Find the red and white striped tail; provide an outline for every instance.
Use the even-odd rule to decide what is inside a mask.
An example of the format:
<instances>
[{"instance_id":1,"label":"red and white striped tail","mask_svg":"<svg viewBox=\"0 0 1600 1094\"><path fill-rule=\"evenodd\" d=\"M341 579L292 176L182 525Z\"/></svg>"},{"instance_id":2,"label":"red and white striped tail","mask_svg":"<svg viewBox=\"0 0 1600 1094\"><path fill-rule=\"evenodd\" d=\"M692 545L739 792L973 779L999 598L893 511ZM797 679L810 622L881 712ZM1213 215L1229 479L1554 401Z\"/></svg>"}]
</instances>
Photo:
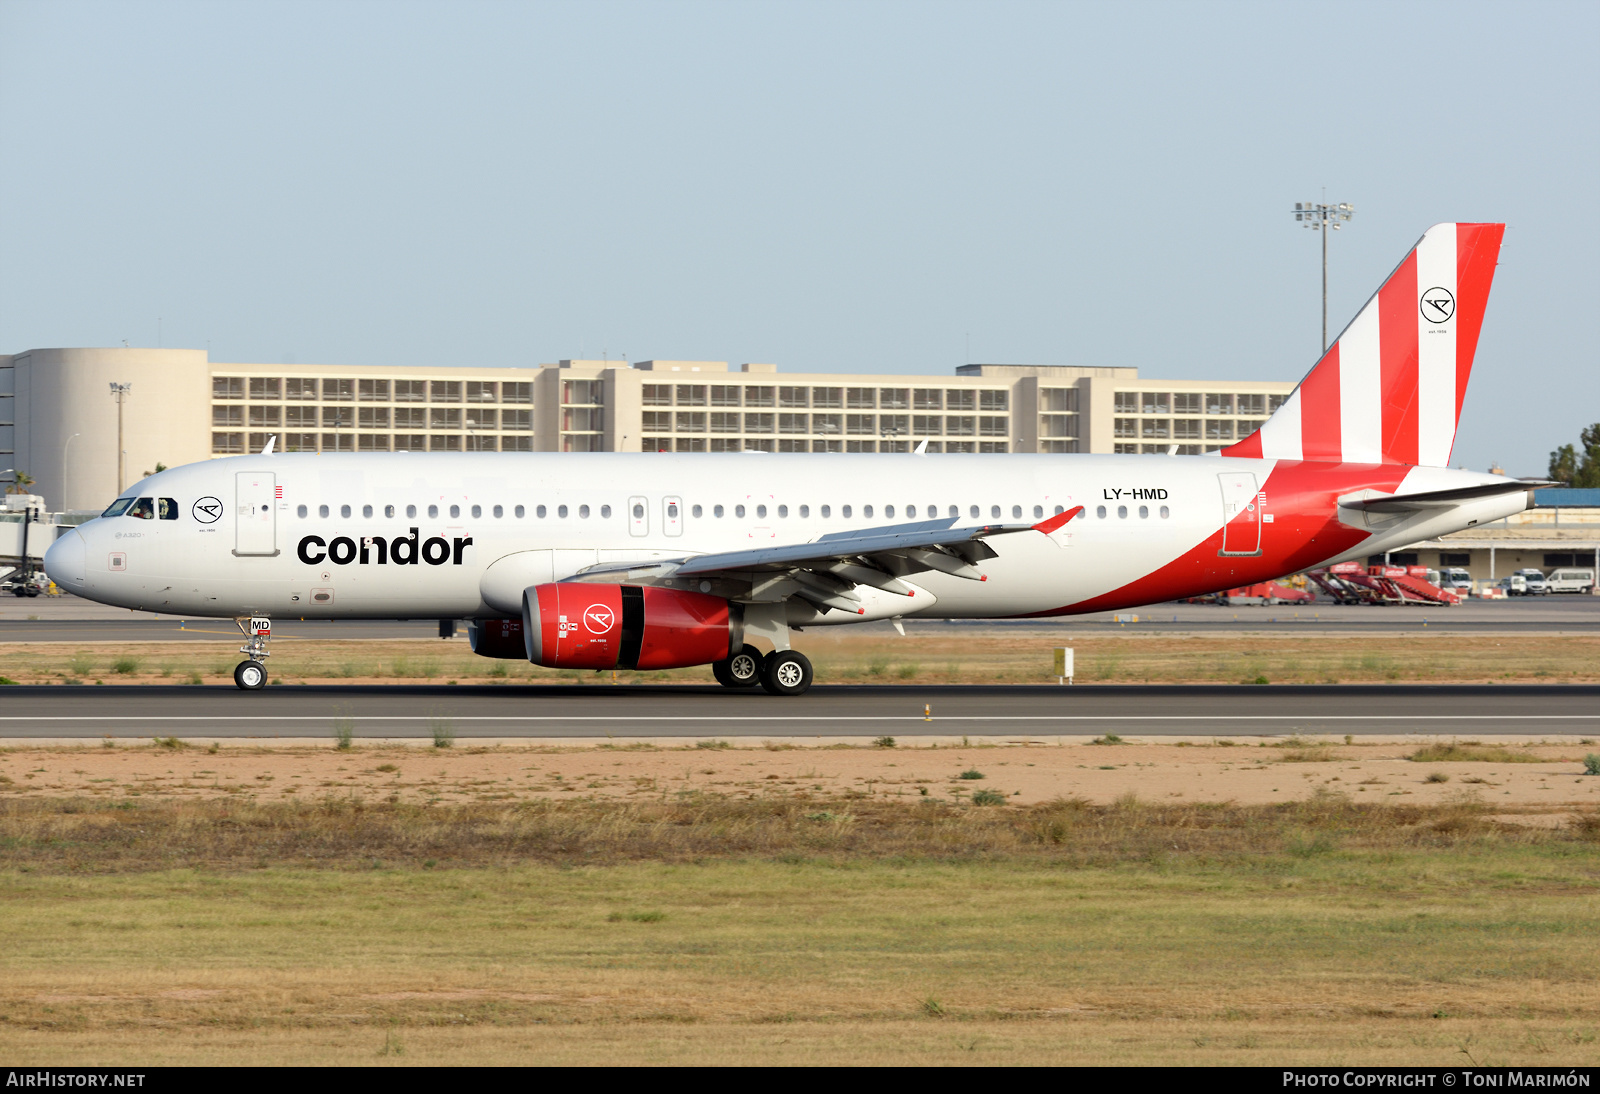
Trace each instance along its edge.
<instances>
[{"instance_id":1,"label":"red and white striped tail","mask_svg":"<svg viewBox=\"0 0 1600 1094\"><path fill-rule=\"evenodd\" d=\"M1224 456L1448 466L1505 225L1447 223L1431 227L1275 414L1258 431L1222 451Z\"/></svg>"}]
</instances>

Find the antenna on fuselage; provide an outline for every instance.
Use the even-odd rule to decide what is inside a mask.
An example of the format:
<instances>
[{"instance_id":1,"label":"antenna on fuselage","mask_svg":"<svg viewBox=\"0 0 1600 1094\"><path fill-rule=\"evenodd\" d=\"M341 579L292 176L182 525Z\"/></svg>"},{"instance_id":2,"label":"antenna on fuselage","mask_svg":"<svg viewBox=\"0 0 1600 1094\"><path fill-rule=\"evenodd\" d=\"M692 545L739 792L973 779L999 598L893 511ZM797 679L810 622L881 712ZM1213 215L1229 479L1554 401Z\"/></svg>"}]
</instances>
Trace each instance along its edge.
<instances>
[{"instance_id":1,"label":"antenna on fuselage","mask_svg":"<svg viewBox=\"0 0 1600 1094\"><path fill-rule=\"evenodd\" d=\"M913 451L912 455L925 455L927 451L929 440L925 437L916 447Z\"/></svg>"}]
</instances>

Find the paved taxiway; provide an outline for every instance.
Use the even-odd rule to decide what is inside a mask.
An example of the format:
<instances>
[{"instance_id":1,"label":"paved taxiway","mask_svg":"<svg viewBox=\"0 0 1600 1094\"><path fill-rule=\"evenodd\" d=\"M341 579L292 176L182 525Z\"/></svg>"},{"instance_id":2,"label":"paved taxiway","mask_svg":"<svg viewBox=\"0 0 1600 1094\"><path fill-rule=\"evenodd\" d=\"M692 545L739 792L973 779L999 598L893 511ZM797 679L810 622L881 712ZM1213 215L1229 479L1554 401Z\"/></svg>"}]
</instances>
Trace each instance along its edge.
<instances>
[{"instance_id":1,"label":"paved taxiway","mask_svg":"<svg viewBox=\"0 0 1600 1094\"><path fill-rule=\"evenodd\" d=\"M287 686L250 694L228 687L134 686L6 687L0 707L0 738L131 737L167 736L217 738L282 737L328 738L335 718L350 718L357 737L428 737L440 718L460 737L736 737L973 735L1014 737L1116 733L1120 735L1433 734L1600 735L1600 686L1084 686L818 686L803 697L786 699L700 686L499 686Z\"/></svg>"}]
</instances>

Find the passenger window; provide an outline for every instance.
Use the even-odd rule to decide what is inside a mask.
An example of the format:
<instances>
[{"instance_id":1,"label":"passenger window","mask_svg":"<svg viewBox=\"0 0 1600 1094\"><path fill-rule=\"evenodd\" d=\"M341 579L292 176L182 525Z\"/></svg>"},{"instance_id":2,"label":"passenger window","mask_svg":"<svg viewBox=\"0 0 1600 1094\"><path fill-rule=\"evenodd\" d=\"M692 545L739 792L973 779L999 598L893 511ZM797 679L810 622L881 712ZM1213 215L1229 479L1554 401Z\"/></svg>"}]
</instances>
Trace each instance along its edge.
<instances>
[{"instance_id":1,"label":"passenger window","mask_svg":"<svg viewBox=\"0 0 1600 1094\"><path fill-rule=\"evenodd\" d=\"M1107 508L1103 505L1101 505L1096 507L1096 515L1098 519L1105 519L1107 516Z\"/></svg>"},{"instance_id":2,"label":"passenger window","mask_svg":"<svg viewBox=\"0 0 1600 1094\"><path fill-rule=\"evenodd\" d=\"M831 517L831 507L828 505L822 505L819 511L821 517L825 519Z\"/></svg>"},{"instance_id":3,"label":"passenger window","mask_svg":"<svg viewBox=\"0 0 1600 1094\"><path fill-rule=\"evenodd\" d=\"M525 507L521 505L516 505L513 510L514 517L518 519L523 519L525 516Z\"/></svg>"},{"instance_id":4,"label":"passenger window","mask_svg":"<svg viewBox=\"0 0 1600 1094\"><path fill-rule=\"evenodd\" d=\"M959 518L959 506L951 505L948 510L948 518L955 519Z\"/></svg>"},{"instance_id":5,"label":"passenger window","mask_svg":"<svg viewBox=\"0 0 1600 1094\"><path fill-rule=\"evenodd\" d=\"M147 497L137 499L127 511L127 515L141 519L154 519L153 499Z\"/></svg>"},{"instance_id":6,"label":"passenger window","mask_svg":"<svg viewBox=\"0 0 1600 1094\"><path fill-rule=\"evenodd\" d=\"M635 503L632 507L632 515L633 519L638 520L643 519L645 514L644 504L640 503Z\"/></svg>"},{"instance_id":7,"label":"passenger window","mask_svg":"<svg viewBox=\"0 0 1600 1094\"><path fill-rule=\"evenodd\" d=\"M372 518L374 514L373 506L369 505L363 505L363 518Z\"/></svg>"},{"instance_id":8,"label":"passenger window","mask_svg":"<svg viewBox=\"0 0 1600 1094\"><path fill-rule=\"evenodd\" d=\"M848 519L852 517L852 507L849 505L845 505L841 507L841 513L843 518Z\"/></svg>"},{"instance_id":9,"label":"passenger window","mask_svg":"<svg viewBox=\"0 0 1600 1094\"><path fill-rule=\"evenodd\" d=\"M503 519L504 511L502 506L497 504L492 509L492 514L495 519Z\"/></svg>"},{"instance_id":10,"label":"passenger window","mask_svg":"<svg viewBox=\"0 0 1600 1094\"><path fill-rule=\"evenodd\" d=\"M449 515L452 519L459 518L461 511L459 505L453 504L449 507Z\"/></svg>"},{"instance_id":11,"label":"passenger window","mask_svg":"<svg viewBox=\"0 0 1600 1094\"><path fill-rule=\"evenodd\" d=\"M579 505L578 514L581 519L588 519L590 515L590 508L587 504Z\"/></svg>"},{"instance_id":12,"label":"passenger window","mask_svg":"<svg viewBox=\"0 0 1600 1094\"><path fill-rule=\"evenodd\" d=\"M1142 519L1147 519L1149 515L1149 510L1148 506L1141 505L1139 508L1139 517Z\"/></svg>"},{"instance_id":13,"label":"passenger window","mask_svg":"<svg viewBox=\"0 0 1600 1094\"><path fill-rule=\"evenodd\" d=\"M158 515L160 520L177 520L179 516L178 504L174 498L159 498L158 503Z\"/></svg>"},{"instance_id":14,"label":"passenger window","mask_svg":"<svg viewBox=\"0 0 1600 1094\"><path fill-rule=\"evenodd\" d=\"M1119 519L1125 519L1128 515L1128 510L1126 506L1118 506L1117 515Z\"/></svg>"},{"instance_id":15,"label":"passenger window","mask_svg":"<svg viewBox=\"0 0 1600 1094\"><path fill-rule=\"evenodd\" d=\"M609 519L612 514L611 507L608 505L602 505L600 508L600 515L602 519Z\"/></svg>"},{"instance_id":16,"label":"passenger window","mask_svg":"<svg viewBox=\"0 0 1600 1094\"><path fill-rule=\"evenodd\" d=\"M723 517L724 513L724 507L719 504L713 507L713 513L714 517L719 518Z\"/></svg>"},{"instance_id":17,"label":"passenger window","mask_svg":"<svg viewBox=\"0 0 1600 1094\"><path fill-rule=\"evenodd\" d=\"M415 505L407 505L405 511L407 519L414 519L417 515L417 509Z\"/></svg>"},{"instance_id":18,"label":"passenger window","mask_svg":"<svg viewBox=\"0 0 1600 1094\"><path fill-rule=\"evenodd\" d=\"M734 514L736 518L743 518L745 515L745 506L736 504Z\"/></svg>"},{"instance_id":19,"label":"passenger window","mask_svg":"<svg viewBox=\"0 0 1600 1094\"><path fill-rule=\"evenodd\" d=\"M788 507L785 505L779 505L777 511L778 518L787 518L788 514Z\"/></svg>"},{"instance_id":20,"label":"passenger window","mask_svg":"<svg viewBox=\"0 0 1600 1094\"><path fill-rule=\"evenodd\" d=\"M1014 519L1021 518L1023 511L1021 505L1014 505L1012 508L1012 516Z\"/></svg>"},{"instance_id":21,"label":"passenger window","mask_svg":"<svg viewBox=\"0 0 1600 1094\"><path fill-rule=\"evenodd\" d=\"M324 504L318 506L319 518L328 518L330 515L330 509L328 505Z\"/></svg>"},{"instance_id":22,"label":"passenger window","mask_svg":"<svg viewBox=\"0 0 1600 1094\"><path fill-rule=\"evenodd\" d=\"M545 519L547 515L547 507L541 504L536 507L536 517L539 519Z\"/></svg>"},{"instance_id":23,"label":"passenger window","mask_svg":"<svg viewBox=\"0 0 1600 1094\"><path fill-rule=\"evenodd\" d=\"M102 517L114 517L122 515L128 508L131 504L133 499L117 499L102 513ZM301 516L305 515L304 511L305 507L301 506Z\"/></svg>"},{"instance_id":24,"label":"passenger window","mask_svg":"<svg viewBox=\"0 0 1600 1094\"><path fill-rule=\"evenodd\" d=\"M1036 519L1042 518L1044 514L1043 507L1036 504L1033 508L1033 517ZM1056 512L1060 511L1059 506Z\"/></svg>"},{"instance_id":25,"label":"passenger window","mask_svg":"<svg viewBox=\"0 0 1600 1094\"><path fill-rule=\"evenodd\" d=\"M980 518L980 509L977 505L973 505L970 507L969 514L970 518L975 519Z\"/></svg>"},{"instance_id":26,"label":"passenger window","mask_svg":"<svg viewBox=\"0 0 1600 1094\"><path fill-rule=\"evenodd\" d=\"M341 518L348 518L351 516L352 512L351 506L347 504L341 506Z\"/></svg>"},{"instance_id":27,"label":"passenger window","mask_svg":"<svg viewBox=\"0 0 1600 1094\"><path fill-rule=\"evenodd\" d=\"M991 519L997 519L1001 517L1001 506L995 505L991 507Z\"/></svg>"},{"instance_id":28,"label":"passenger window","mask_svg":"<svg viewBox=\"0 0 1600 1094\"><path fill-rule=\"evenodd\" d=\"M667 515L669 519L674 520L678 519L679 515L679 506L677 502L673 501L669 501L667 505Z\"/></svg>"},{"instance_id":29,"label":"passenger window","mask_svg":"<svg viewBox=\"0 0 1600 1094\"><path fill-rule=\"evenodd\" d=\"M765 518L767 515L767 510L766 505L762 504L757 506L756 511L757 518Z\"/></svg>"},{"instance_id":30,"label":"passenger window","mask_svg":"<svg viewBox=\"0 0 1600 1094\"><path fill-rule=\"evenodd\" d=\"M1064 507L1057 504L1054 508L1053 515L1059 515L1065 511Z\"/></svg>"},{"instance_id":31,"label":"passenger window","mask_svg":"<svg viewBox=\"0 0 1600 1094\"><path fill-rule=\"evenodd\" d=\"M869 505L863 505L863 514L864 518L871 519L873 516L873 506Z\"/></svg>"},{"instance_id":32,"label":"passenger window","mask_svg":"<svg viewBox=\"0 0 1600 1094\"><path fill-rule=\"evenodd\" d=\"M916 516L916 508L913 504L906 507L906 517L911 518Z\"/></svg>"},{"instance_id":33,"label":"passenger window","mask_svg":"<svg viewBox=\"0 0 1600 1094\"><path fill-rule=\"evenodd\" d=\"M431 520L437 518L439 514L439 510L437 505L429 505L427 511L428 516Z\"/></svg>"},{"instance_id":34,"label":"passenger window","mask_svg":"<svg viewBox=\"0 0 1600 1094\"><path fill-rule=\"evenodd\" d=\"M557 514L559 518L564 519L568 517L568 507L564 504L557 507Z\"/></svg>"},{"instance_id":35,"label":"passenger window","mask_svg":"<svg viewBox=\"0 0 1600 1094\"><path fill-rule=\"evenodd\" d=\"M392 518L395 516L396 512L395 506L391 504L384 507L384 514L385 518Z\"/></svg>"},{"instance_id":36,"label":"passenger window","mask_svg":"<svg viewBox=\"0 0 1600 1094\"><path fill-rule=\"evenodd\" d=\"M475 519L481 518L482 514L482 510L480 505L475 504L470 508L471 517Z\"/></svg>"},{"instance_id":37,"label":"passenger window","mask_svg":"<svg viewBox=\"0 0 1600 1094\"><path fill-rule=\"evenodd\" d=\"M306 518L308 515L308 507L303 504L297 506L297 516L300 518Z\"/></svg>"},{"instance_id":38,"label":"passenger window","mask_svg":"<svg viewBox=\"0 0 1600 1094\"><path fill-rule=\"evenodd\" d=\"M801 519L809 518L810 514L809 505L801 505L798 510L798 514Z\"/></svg>"},{"instance_id":39,"label":"passenger window","mask_svg":"<svg viewBox=\"0 0 1600 1094\"><path fill-rule=\"evenodd\" d=\"M701 518L703 515L703 510L701 505L697 504L691 507L691 515L695 518Z\"/></svg>"},{"instance_id":40,"label":"passenger window","mask_svg":"<svg viewBox=\"0 0 1600 1094\"><path fill-rule=\"evenodd\" d=\"M1162 505L1159 510L1159 514L1162 519L1168 519L1170 516L1170 511L1168 506Z\"/></svg>"}]
</instances>

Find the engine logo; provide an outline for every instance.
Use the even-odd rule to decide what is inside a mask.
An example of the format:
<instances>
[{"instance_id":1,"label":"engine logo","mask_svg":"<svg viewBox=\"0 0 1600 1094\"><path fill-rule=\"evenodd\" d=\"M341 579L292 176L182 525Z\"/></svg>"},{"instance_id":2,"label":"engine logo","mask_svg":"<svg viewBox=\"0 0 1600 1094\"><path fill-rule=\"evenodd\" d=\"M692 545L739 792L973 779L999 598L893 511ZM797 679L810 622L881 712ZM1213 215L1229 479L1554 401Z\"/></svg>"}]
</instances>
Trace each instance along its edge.
<instances>
[{"instance_id":1,"label":"engine logo","mask_svg":"<svg viewBox=\"0 0 1600 1094\"><path fill-rule=\"evenodd\" d=\"M614 623L614 613L609 607L599 604L594 604L585 610L584 615L585 626L593 634L604 634L610 631Z\"/></svg>"},{"instance_id":2,"label":"engine logo","mask_svg":"<svg viewBox=\"0 0 1600 1094\"><path fill-rule=\"evenodd\" d=\"M1420 306L1421 313L1426 320L1436 324L1448 321L1454 314L1455 302L1452 292L1442 287L1435 287L1427 290L1421 295Z\"/></svg>"},{"instance_id":3,"label":"engine logo","mask_svg":"<svg viewBox=\"0 0 1600 1094\"><path fill-rule=\"evenodd\" d=\"M207 496L197 500L192 507L192 516L199 522L205 524L213 523L219 519L223 511L223 503L215 497Z\"/></svg>"}]
</instances>

